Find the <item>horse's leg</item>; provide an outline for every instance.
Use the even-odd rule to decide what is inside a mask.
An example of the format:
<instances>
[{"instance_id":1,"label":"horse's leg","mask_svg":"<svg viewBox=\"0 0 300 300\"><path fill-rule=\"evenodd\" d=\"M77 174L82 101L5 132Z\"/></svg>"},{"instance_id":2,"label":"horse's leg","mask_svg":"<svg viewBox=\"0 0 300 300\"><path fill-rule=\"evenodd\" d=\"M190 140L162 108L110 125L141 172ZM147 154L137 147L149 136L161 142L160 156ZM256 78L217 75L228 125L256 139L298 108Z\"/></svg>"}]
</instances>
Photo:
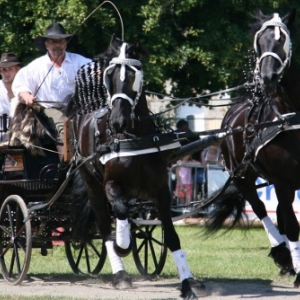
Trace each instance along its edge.
<instances>
[{"instance_id":1,"label":"horse's leg","mask_svg":"<svg viewBox=\"0 0 300 300\"><path fill-rule=\"evenodd\" d=\"M105 186L105 191L107 198L112 206L113 211L117 218L116 225L116 237L110 235L106 242L106 246L111 264L114 276L113 281L113 286L118 289L128 289L133 288L132 283L130 276L126 273L125 269L120 257L126 256L131 252L130 233L127 216L128 214L128 208L126 204L125 200L122 195L120 187L112 181L108 181Z\"/></svg>"},{"instance_id":2,"label":"horse's leg","mask_svg":"<svg viewBox=\"0 0 300 300\"><path fill-rule=\"evenodd\" d=\"M109 201L112 205L113 211L117 219L116 222L116 234L114 247L116 252L119 256L124 257L128 255L131 251L130 235L130 231L128 223L128 208L126 199L123 197L121 188L113 181L108 181L105 186L106 195Z\"/></svg>"},{"instance_id":3,"label":"horse's leg","mask_svg":"<svg viewBox=\"0 0 300 300\"><path fill-rule=\"evenodd\" d=\"M166 244L172 253L179 275L182 284L181 289L181 297L188 299L191 299L199 296L203 296L205 290L205 286L201 283L194 280L186 260L186 255L181 249L180 241L178 235L175 230L174 225L172 221L171 210L171 199L169 189L167 185L163 188L162 188L159 196L156 200L156 205L162 224L164 231L164 235Z\"/></svg>"},{"instance_id":4,"label":"horse's leg","mask_svg":"<svg viewBox=\"0 0 300 300\"><path fill-rule=\"evenodd\" d=\"M269 240L271 245L271 250L269 256L273 258L276 265L283 269L289 268L291 263L290 258L290 254L283 237L278 230L268 215L264 204L258 197L256 188L255 183L255 179L251 181L250 178L245 179L241 178L235 178L235 183L239 190L242 194L244 198L248 201L252 208L254 212L261 221L267 234Z\"/></svg>"},{"instance_id":5,"label":"horse's leg","mask_svg":"<svg viewBox=\"0 0 300 300\"><path fill-rule=\"evenodd\" d=\"M294 212L293 205L292 206L294 199L295 195L295 191L287 186L287 184L282 185L276 185L275 187L277 198L279 202L278 207L278 211L280 211L284 225L287 238L288 238L293 267L297 275L294 285L296 287L300 287L300 251L299 234L300 230L298 221Z\"/></svg>"},{"instance_id":6,"label":"horse's leg","mask_svg":"<svg viewBox=\"0 0 300 300\"><path fill-rule=\"evenodd\" d=\"M278 203L276 210L277 225L279 232L283 238L283 239L285 242L287 247L289 248L289 242L285 232L285 228L284 223L280 209L280 207Z\"/></svg>"},{"instance_id":7,"label":"horse's leg","mask_svg":"<svg viewBox=\"0 0 300 300\"><path fill-rule=\"evenodd\" d=\"M83 175L86 180L86 185L91 205L97 219L97 224L100 231L102 237L105 242L108 257L110 262L113 275L113 279L112 283L115 288L120 289L128 289L132 288L132 283L131 279L126 272L124 265L120 257L116 254L113 246L114 244L114 239L111 234L111 217L107 209L106 194L105 196L104 190L101 183L92 175L87 172ZM97 193L94 192L97 191Z\"/></svg>"},{"instance_id":8,"label":"horse's leg","mask_svg":"<svg viewBox=\"0 0 300 300\"><path fill-rule=\"evenodd\" d=\"M290 250L289 241L286 235L285 230L285 226L281 211L280 210L280 205L278 204L276 209L277 223L279 232L283 238L286 247ZM296 275L292 264L292 260L291 256L287 264L286 262L285 264L286 268L282 268L280 271L280 275ZM289 267L288 266L289 263Z\"/></svg>"}]
</instances>

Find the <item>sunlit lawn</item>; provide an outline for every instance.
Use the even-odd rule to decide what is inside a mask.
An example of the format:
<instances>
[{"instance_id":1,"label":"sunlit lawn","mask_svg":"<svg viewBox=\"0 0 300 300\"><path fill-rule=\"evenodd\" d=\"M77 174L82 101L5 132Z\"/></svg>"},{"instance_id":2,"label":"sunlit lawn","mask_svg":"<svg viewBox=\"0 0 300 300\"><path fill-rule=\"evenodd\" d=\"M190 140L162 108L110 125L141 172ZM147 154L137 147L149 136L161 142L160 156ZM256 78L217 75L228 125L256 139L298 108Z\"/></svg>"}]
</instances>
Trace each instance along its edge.
<instances>
[{"instance_id":1,"label":"sunlit lawn","mask_svg":"<svg viewBox=\"0 0 300 300\"><path fill-rule=\"evenodd\" d=\"M180 237L182 248L188 255L188 261L191 270L195 277L202 280L243 279L266 279L288 284L292 285L294 277L280 277L278 269L268 255L270 249L268 240L264 231L262 228L255 228L245 231L241 229L235 229L226 235L224 229L216 236L207 238L203 236L204 228L197 226L175 226ZM30 266L28 274L32 276L44 275L48 274L53 277L62 275L73 274L66 258L63 246L55 246L51 251L50 249L47 257L40 256L39 249L33 250ZM173 258L170 252L168 252L167 260L159 280L165 280L171 278L177 278L177 271L173 262ZM140 275L134 263L131 255L123 260L128 273L135 275ZM107 278L111 273L109 261L106 260L105 264L99 275ZM44 297L32 297L28 298L24 297L19 298L16 296L10 297L1 295L0 299L11 300L26 299L37 300L44 299ZM59 298L54 299L70 299L68 298ZM78 280L82 279L78 274Z\"/></svg>"},{"instance_id":2,"label":"sunlit lawn","mask_svg":"<svg viewBox=\"0 0 300 300\"><path fill-rule=\"evenodd\" d=\"M198 226L175 226L180 237L182 248L187 254L190 267L195 276L199 278L230 278L257 278L266 279L277 278L278 273L278 269L268 256L270 248L266 234L262 228L254 228L250 230L235 229L229 233L224 234L226 230L222 230L217 236L213 236L208 238L203 235L204 229ZM39 254L39 249L34 248L29 270L29 274L64 274L73 273L66 258L63 246L55 246L53 250L49 250L48 256L44 257ZM177 271L173 261L173 257L169 251L161 277L177 277ZM124 257L124 263L127 269L128 273L135 275L139 274L134 263L132 256ZM110 264L107 260L100 274L111 274Z\"/></svg>"}]
</instances>

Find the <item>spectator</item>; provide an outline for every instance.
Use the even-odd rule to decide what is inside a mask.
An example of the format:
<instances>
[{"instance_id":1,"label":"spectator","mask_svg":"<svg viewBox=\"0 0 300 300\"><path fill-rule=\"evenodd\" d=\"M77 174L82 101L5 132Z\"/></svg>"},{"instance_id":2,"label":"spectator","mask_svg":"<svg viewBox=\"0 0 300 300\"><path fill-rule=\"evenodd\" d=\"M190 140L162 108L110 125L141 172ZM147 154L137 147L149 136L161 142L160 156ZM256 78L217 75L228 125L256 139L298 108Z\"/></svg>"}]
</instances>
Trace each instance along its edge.
<instances>
[{"instance_id":1,"label":"spectator","mask_svg":"<svg viewBox=\"0 0 300 300\"><path fill-rule=\"evenodd\" d=\"M1 55L0 66L0 74L2 78L2 80L0 80L0 115L1 115L5 114L10 115L10 102L14 95L12 91L12 83L17 73L22 66L22 64L14 53L10 52L11 53L4 53Z\"/></svg>"},{"instance_id":2,"label":"spectator","mask_svg":"<svg viewBox=\"0 0 300 300\"><path fill-rule=\"evenodd\" d=\"M185 133L181 136L186 138L186 139L181 141L182 146L183 145L188 144L188 143L199 139L199 136L190 129L188 121L183 119L180 119L176 124L176 130L175 132L181 133Z\"/></svg>"},{"instance_id":3,"label":"spectator","mask_svg":"<svg viewBox=\"0 0 300 300\"><path fill-rule=\"evenodd\" d=\"M201 195L200 198L207 194L207 171L206 169L208 165L213 165L222 166L221 156L221 152L219 146L215 145L210 145L210 146L204 149L201 153L201 155L200 159L201 165L205 168L201 168L197 169L196 180L197 186L198 184L198 189Z\"/></svg>"},{"instance_id":4,"label":"spectator","mask_svg":"<svg viewBox=\"0 0 300 300\"><path fill-rule=\"evenodd\" d=\"M190 205L191 201L192 201L193 191L193 184L192 165L191 167L187 166L178 166L176 169L176 182L175 195L178 199L179 205ZM177 162L178 165L192 163L196 163L196 161L192 160L191 155L187 155Z\"/></svg>"},{"instance_id":5,"label":"spectator","mask_svg":"<svg viewBox=\"0 0 300 300\"><path fill-rule=\"evenodd\" d=\"M1 142L9 140L7 133L3 133L6 129L8 125L8 120L3 115L11 116L11 101L14 96L12 90L12 83L17 73L22 66L22 65L15 53L10 52L8 53L4 53L1 55L0 66L0 74L2 79L0 81L0 117L2 122L0 124L0 133L1 131L0 138ZM6 121L6 124L2 123Z\"/></svg>"},{"instance_id":6,"label":"spectator","mask_svg":"<svg viewBox=\"0 0 300 300\"><path fill-rule=\"evenodd\" d=\"M12 86L13 92L18 99L24 101L28 106L32 106L38 100L43 109L43 113L48 117L49 123L56 135L57 141L57 148L62 160L63 147L62 145L63 135L63 123L64 117L61 108L63 107L66 96L73 93L75 89L75 77L78 70L81 66L92 61L78 54L72 53L66 51L68 45L74 36L73 34L66 34L64 27L60 24L54 22L46 28L45 35L36 37L34 42L38 49L46 54L36 59L20 70L16 76Z\"/></svg>"},{"instance_id":7,"label":"spectator","mask_svg":"<svg viewBox=\"0 0 300 300\"><path fill-rule=\"evenodd\" d=\"M207 167L208 163L210 165L215 165L222 166L221 156L221 152L219 146L217 145L210 145L210 146L204 149L201 153L201 164L205 167Z\"/></svg>"}]
</instances>

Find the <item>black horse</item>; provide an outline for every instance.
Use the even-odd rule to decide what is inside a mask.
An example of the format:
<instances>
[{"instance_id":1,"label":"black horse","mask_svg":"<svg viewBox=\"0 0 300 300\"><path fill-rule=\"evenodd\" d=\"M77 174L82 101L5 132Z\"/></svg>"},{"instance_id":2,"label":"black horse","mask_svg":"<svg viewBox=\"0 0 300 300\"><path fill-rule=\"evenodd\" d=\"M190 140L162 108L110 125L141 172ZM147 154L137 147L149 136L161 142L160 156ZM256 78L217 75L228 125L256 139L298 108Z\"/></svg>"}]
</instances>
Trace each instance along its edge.
<instances>
[{"instance_id":1,"label":"black horse","mask_svg":"<svg viewBox=\"0 0 300 300\"><path fill-rule=\"evenodd\" d=\"M204 285L194 280L185 259L185 255L181 248L180 241L171 219L171 197L169 193L167 167L168 160L180 144L174 140L174 136L160 134L149 114L143 84L143 76L142 65L140 61L144 53L139 42L128 44L114 37L107 51L99 56L99 61L93 62L83 67L77 75L77 88L74 99L77 106L77 114L74 119L77 144L77 154L78 158L91 157L90 161L82 166L80 170L92 208L97 218L98 227L105 242L113 273L113 286L120 289L132 288L131 280L124 268L121 258L129 254L131 245L129 225L127 219L129 215L128 202L132 199L151 199L155 203L159 217L165 232L165 243L171 251L178 269L181 281L181 297L193 297L203 293ZM92 93L98 93L97 98L101 98L94 113L89 106L94 101ZM116 218L116 233L112 235L112 213ZM108 95L106 102L104 85ZM86 84L88 77L91 81Z\"/></svg>"},{"instance_id":2,"label":"black horse","mask_svg":"<svg viewBox=\"0 0 300 300\"><path fill-rule=\"evenodd\" d=\"M241 126L245 128L244 132L229 137L221 143L221 147L226 166L231 175L232 183L225 191L222 197L218 197L209 225L210 229L215 230L220 228L227 217L234 215L231 226L236 224L243 214L246 199L250 204L255 213L262 222L267 233L272 247L270 255L281 269L281 274L295 271L297 275L294 283L295 287L300 287L300 260L299 225L292 206L296 190L300 188L300 133L299 129L300 121L299 115L300 107L300 70L291 54L291 37L296 29L295 21L296 11L295 10L281 18L277 14L268 17L259 12L255 15L257 21L253 24L254 38L254 48L256 55L256 65L254 73L255 88L247 95L244 100L237 103L228 110L222 122L221 128ZM257 193L256 180L258 176L265 178L269 183L274 185L278 200L277 217L279 232L268 216L264 204L258 197Z\"/></svg>"}]
</instances>

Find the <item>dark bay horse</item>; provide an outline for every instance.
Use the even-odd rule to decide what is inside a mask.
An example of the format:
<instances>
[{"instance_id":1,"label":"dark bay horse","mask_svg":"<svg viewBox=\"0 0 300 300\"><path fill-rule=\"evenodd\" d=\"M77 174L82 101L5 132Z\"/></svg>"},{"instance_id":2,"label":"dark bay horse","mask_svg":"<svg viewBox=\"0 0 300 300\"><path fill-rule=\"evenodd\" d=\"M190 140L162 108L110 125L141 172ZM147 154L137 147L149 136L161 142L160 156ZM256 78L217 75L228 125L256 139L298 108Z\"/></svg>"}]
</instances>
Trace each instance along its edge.
<instances>
[{"instance_id":1,"label":"dark bay horse","mask_svg":"<svg viewBox=\"0 0 300 300\"><path fill-rule=\"evenodd\" d=\"M105 62L97 69L95 61L83 67L80 76L84 79L92 74L93 80L99 81L96 85L99 89L105 86L108 94L107 100L94 112L78 114L74 119L77 143L77 157L93 157L90 161L82 166L80 170L92 208L97 218L98 227L105 242L113 273L113 286L119 289L132 288L131 280L124 267L121 258L129 254L131 245L128 219L129 215L128 202L132 199L150 199L154 201L165 233L165 242L172 253L178 270L181 282L181 297L191 299L203 293L204 285L194 279L186 261L186 255L181 249L180 241L171 219L171 200L168 184L167 163L169 158L180 145L170 136L161 135L150 117L143 86L143 76L142 65L140 61L144 53L139 42L128 44L117 39L113 38L107 51L98 58ZM86 93L93 93L93 88L81 86L77 89L82 95L75 95L74 99L77 104L84 100ZM113 235L111 227L112 219L111 210L116 219L116 231Z\"/></svg>"},{"instance_id":2,"label":"dark bay horse","mask_svg":"<svg viewBox=\"0 0 300 300\"><path fill-rule=\"evenodd\" d=\"M231 175L232 183L218 199L215 205L215 209L209 222L209 228L214 231L220 228L227 217L232 216L232 226L236 224L242 215L245 207L245 199L249 202L254 212L262 222L268 236L271 246L270 255L281 269L282 274L294 270L296 274L295 287L300 287L300 260L299 225L292 206L296 190L300 188L300 120L299 116L300 108L300 70L292 56L291 47L291 39L296 28L295 21L297 11L293 11L281 18L278 14L266 16L259 11L256 16L256 21L253 25L254 37L254 48L256 55L256 65L254 73L255 89L245 97L244 101L239 101L227 111L222 123L222 128L241 126L245 128L244 132L229 137L221 143L222 154L227 168ZM267 182L274 185L278 200L277 215L278 231L267 214L266 208L257 195L256 180L258 176L265 178Z\"/></svg>"}]
</instances>

